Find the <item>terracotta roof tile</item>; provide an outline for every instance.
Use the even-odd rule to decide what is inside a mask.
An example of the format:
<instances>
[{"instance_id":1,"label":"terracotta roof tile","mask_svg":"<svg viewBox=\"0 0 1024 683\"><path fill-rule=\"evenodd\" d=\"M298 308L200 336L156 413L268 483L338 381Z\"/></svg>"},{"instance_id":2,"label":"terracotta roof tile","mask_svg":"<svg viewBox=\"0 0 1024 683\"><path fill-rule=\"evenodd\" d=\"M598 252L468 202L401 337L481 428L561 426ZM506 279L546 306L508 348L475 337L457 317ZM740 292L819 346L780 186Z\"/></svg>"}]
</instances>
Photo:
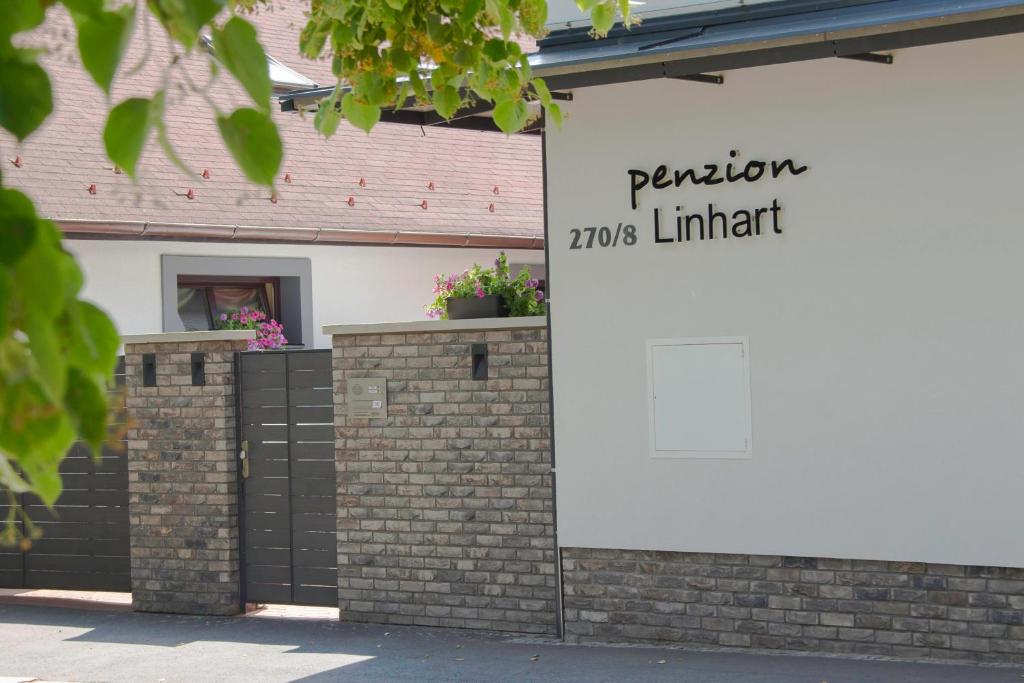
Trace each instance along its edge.
<instances>
[{"instance_id":1,"label":"terracotta roof tile","mask_svg":"<svg viewBox=\"0 0 1024 683\"><path fill-rule=\"evenodd\" d=\"M246 182L221 142L209 104L190 85L201 87L209 80L204 58L194 55L183 58L171 72L166 119L172 143L195 177L190 178L170 164L152 139L144 152L137 182L115 173L103 150L101 135L108 105L78 63L72 24L57 6L51 9L46 26L26 42L50 48L43 60L55 89L55 111L43 128L20 145L0 131L5 157L22 156L20 169L5 161L5 181L30 193L43 213L53 218L99 221L132 221L497 234L541 236L543 223L540 140L533 136L507 137L498 133L380 124L369 136L343 122L331 141L317 135L309 117L274 111L286 149L274 204L269 191ZM303 23L300 3L279 1L253 18L269 54L315 81L330 82L329 65L302 59L297 53L298 33ZM114 86L113 101L152 94L171 58L171 49L157 25L136 30L125 64L132 68L148 55L136 74L123 69ZM208 92L218 107L225 111L248 104L245 95L229 75L222 71ZM192 187L194 200L183 196ZM208 168L210 179L198 176ZM87 190L95 182L97 193ZM292 182L282 182L288 172ZM429 208L419 208L425 198Z\"/></svg>"}]
</instances>

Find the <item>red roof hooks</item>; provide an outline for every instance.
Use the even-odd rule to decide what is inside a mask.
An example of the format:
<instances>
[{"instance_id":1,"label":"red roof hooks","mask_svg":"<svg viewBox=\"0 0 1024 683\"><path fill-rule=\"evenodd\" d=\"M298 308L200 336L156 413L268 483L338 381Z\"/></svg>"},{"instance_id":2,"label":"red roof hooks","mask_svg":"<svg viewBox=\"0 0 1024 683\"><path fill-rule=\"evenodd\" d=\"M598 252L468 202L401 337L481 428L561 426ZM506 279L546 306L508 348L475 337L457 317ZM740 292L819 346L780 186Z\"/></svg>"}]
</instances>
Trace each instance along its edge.
<instances>
[{"instance_id":1,"label":"red roof hooks","mask_svg":"<svg viewBox=\"0 0 1024 683\"><path fill-rule=\"evenodd\" d=\"M498 185L495 185L493 188L492 192L496 195L500 194L500 190Z\"/></svg>"},{"instance_id":2,"label":"red roof hooks","mask_svg":"<svg viewBox=\"0 0 1024 683\"><path fill-rule=\"evenodd\" d=\"M201 174L201 177L208 180L211 178L211 174L208 168L204 168Z\"/></svg>"},{"instance_id":3,"label":"red roof hooks","mask_svg":"<svg viewBox=\"0 0 1024 683\"><path fill-rule=\"evenodd\" d=\"M353 207L355 204L355 200L354 196L349 196L346 202L348 206Z\"/></svg>"},{"instance_id":4,"label":"red roof hooks","mask_svg":"<svg viewBox=\"0 0 1024 683\"><path fill-rule=\"evenodd\" d=\"M435 191L435 185L433 181L430 181L427 186L427 189L431 191Z\"/></svg>"},{"instance_id":5,"label":"red roof hooks","mask_svg":"<svg viewBox=\"0 0 1024 683\"><path fill-rule=\"evenodd\" d=\"M494 213L496 209L495 204L493 203L491 203L488 208L488 210L490 213Z\"/></svg>"},{"instance_id":6,"label":"red roof hooks","mask_svg":"<svg viewBox=\"0 0 1024 683\"><path fill-rule=\"evenodd\" d=\"M269 198L271 203L273 204L277 204L278 202L278 196L275 190L274 192L272 192Z\"/></svg>"},{"instance_id":7,"label":"red roof hooks","mask_svg":"<svg viewBox=\"0 0 1024 683\"><path fill-rule=\"evenodd\" d=\"M175 195L180 196L186 197L187 199L192 200L195 198L196 194L193 188L189 187L186 192L182 193L172 189Z\"/></svg>"},{"instance_id":8,"label":"red roof hooks","mask_svg":"<svg viewBox=\"0 0 1024 683\"><path fill-rule=\"evenodd\" d=\"M116 164L113 168L113 172L118 175L119 175L123 174L123 170L118 166Z\"/></svg>"},{"instance_id":9,"label":"red roof hooks","mask_svg":"<svg viewBox=\"0 0 1024 683\"><path fill-rule=\"evenodd\" d=\"M360 178L358 183L360 187L366 187L366 182L365 178L361 177Z\"/></svg>"},{"instance_id":10,"label":"red roof hooks","mask_svg":"<svg viewBox=\"0 0 1024 683\"><path fill-rule=\"evenodd\" d=\"M96 195L97 193L97 186L94 182L88 186L88 191L90 195Z\"/></svg>"},{"instance_id":11,"label":"red roof hooks","mask_svg":"<svg viewBox=\"0 0 1024 683\"><path fill-rule=\"evenodd\" d=\"M428 209L428 203L425 199L421 201L420 207L425 210Z\"/></svg>"},{"instance_id":12,"label":"red roof hooks","mask_svg":"<svg viewBox=\"0 0 1024 683\"><path fill-rule=\"evenodd\" d=\"M17 168L21 168L22 166L22 159L19 154L13 159L8 160Z\"/></svg>"},{"instance_id":13,"label":"red roof hooks","mask_svg":"<svg viewBox=\"0 0 1024 683\"><path fill-rule=\"evenodd\" d=\"M284 182L290 184L292 183L292 177L290 173L291 172L289 172L285 174L284 178Z\"/></svg>"}]
</instances>

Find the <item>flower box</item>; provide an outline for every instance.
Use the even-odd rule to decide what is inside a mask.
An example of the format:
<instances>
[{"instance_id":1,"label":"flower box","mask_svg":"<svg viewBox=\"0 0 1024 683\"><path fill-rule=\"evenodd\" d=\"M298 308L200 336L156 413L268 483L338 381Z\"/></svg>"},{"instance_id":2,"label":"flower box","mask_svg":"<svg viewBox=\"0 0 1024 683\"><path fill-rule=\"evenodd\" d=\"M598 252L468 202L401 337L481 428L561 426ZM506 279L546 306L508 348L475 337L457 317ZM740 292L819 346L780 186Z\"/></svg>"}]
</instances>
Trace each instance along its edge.
<instances>
[{"instance_id":1,"label":"flower box","mask_svg":"<svg viewBox=\"0 0 1024 683\"><path fill-rule=\"evenodd\" d=\"M452 320L465 319L508 317L508 309L502 296L490 294L482 297L448 297L447 302L447 317Z\"/></svg>"},{"instance_id":2,"label":"flower box","mask_svg":"<svg viewBox=\"0 0 1024 683\"><path fill-rule=\"evenodd\" d=\"M482 268L478 263L458 274L445 275L440 273L434 276L434 301L425 307L428 318L437 319L470 319L545 315L544 292L540 289L541 281L531 277L528 266L523 266L519 273L513 277L510 273L506 253L501 252L495 262L494 268Z\"/></svg>"}]
</instances>

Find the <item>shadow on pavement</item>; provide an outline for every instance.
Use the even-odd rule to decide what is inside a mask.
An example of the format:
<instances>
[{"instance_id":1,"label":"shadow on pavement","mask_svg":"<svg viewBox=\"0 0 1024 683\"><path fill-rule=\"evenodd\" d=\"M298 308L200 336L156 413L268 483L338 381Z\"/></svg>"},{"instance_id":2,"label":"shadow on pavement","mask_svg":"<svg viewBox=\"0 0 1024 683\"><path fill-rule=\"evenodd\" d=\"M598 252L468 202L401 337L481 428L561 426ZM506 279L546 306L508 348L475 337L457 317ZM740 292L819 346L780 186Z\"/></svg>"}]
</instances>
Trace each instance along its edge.
<instances>
[{"instance_id":1,"label":"shadow on pavement","mask_svg":"<svg viewBox=\"0 0 1024 683\"><path fill-rule=\"evenodd\" d=\"M455 630L351 624L320 620L232 617L206 617L91 611L32 606L0 604L0 623L57 628L63 634L54 638L54 648L61 650L61 643L111 644L171 648L200 644L206 658L215 651L219 667L247 680L290 680L314 683L343 680L404 680L663 681L691 681L703 683L867 683L897 681L904 683L954 683L1021 682L1021 669L807 656L640 647L572 646L553 640ZM275 678L260 676L260 657L286 670L289 653L322 654L315 667L296 667L293 674ZM190 647L173 654L184 671L201 671L208 661L188 662ZM140 646L139 658L153 655Z\"/></svg>"}]
</instances>

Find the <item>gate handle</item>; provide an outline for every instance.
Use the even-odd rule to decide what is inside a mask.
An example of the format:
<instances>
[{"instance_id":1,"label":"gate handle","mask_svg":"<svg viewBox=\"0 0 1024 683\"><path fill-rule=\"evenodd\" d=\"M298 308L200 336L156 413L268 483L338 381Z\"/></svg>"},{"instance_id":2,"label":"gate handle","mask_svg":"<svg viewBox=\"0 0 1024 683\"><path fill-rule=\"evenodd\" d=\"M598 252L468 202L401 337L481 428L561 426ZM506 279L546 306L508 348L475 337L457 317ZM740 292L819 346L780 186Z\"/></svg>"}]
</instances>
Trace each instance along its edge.
<instances>
[{"instance_id":1,"label":"gate handle","mask_svg":"<svg viewBox=\"0 0 1024 683\"><path fill-rule=\"evenodd\" d=\"M241 450L239 454L239 458L241 462L241 475L243 479L247 479L250 475L250 465L249 463L250 459L247 453L249 446L248 440L243 440L241 446Z\"/></svg>"}]
</instances>

